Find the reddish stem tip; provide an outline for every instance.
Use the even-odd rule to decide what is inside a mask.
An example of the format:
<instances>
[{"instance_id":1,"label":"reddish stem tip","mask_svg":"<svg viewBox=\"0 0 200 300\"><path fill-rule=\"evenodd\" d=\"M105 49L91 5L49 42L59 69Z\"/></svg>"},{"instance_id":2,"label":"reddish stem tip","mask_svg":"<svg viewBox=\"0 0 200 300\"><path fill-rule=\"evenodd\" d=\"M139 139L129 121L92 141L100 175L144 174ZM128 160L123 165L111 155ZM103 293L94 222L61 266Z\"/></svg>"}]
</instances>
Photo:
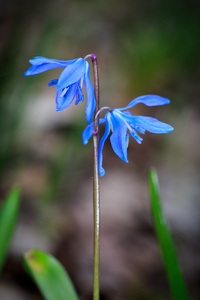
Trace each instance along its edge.
<instances>
[{"instance_id":1,"label":"reddish stem tip","mask_svg":"<svg viewBox=\"0 0 200 300\"><path fill-rule=\"evenodd\" d=\"M93 61L96 61L97 59L96 55L93 53L91 56Z\"/></svg>"}]
</instances>

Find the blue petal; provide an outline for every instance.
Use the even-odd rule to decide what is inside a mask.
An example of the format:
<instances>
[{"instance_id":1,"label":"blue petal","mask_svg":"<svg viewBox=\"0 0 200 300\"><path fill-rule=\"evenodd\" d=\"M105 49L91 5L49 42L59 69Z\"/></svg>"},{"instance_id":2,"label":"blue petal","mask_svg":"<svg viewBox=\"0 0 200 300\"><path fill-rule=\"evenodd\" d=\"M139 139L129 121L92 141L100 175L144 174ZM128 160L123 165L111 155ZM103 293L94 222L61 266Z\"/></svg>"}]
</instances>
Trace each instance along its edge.
<instances>
[{"instance_id":1,"label":"blue petal","mask_svg":"<svg viewBox=\"0 0 200 300\"><path fill-rule=\"evenodd\" d=\"M140 137L134 129L133 128L130 132L131 136L140 144L141 144L143 140L144 139Z\"/></svg>"},{"instance_id":2,"label":"blue petal","mask_svg":"<svg viewBox=\"0 0 200 300\"><path fill-rule=\"evenodd\" d=\"M51 69L61 67L65 67L75 62L77 59L67 61L63 61L54 59L50 59L43 57L36 57L28 61L33 65L23 74L26 76L34 75L48 70Z\"/></svg>"},{"instance_id":3,"label":"blue petal","mask_svg":"<svg viewBox=\"0 0 200 300\"><path fill-rule=\"evenodd\" d=\"M98 154L99 164L99 175L102 176L105 174L105 171L103 167L102 168L103 156L103 150L104 144L109 135L110 131L110 125L109 116L110 112L108 112L105 116L103 120L106 121L106 125L104 134L101 139L100 141Z\"/></svg>"},{"instance_id":4,"label":"blue petal","mask_svg":"<svg viewBox=\"0 0 200 300\"><path fill-rule=\"evenodd\" d=\"M130 117L126 116L126 120L138 131L142 133L145 133L146 130L150 132L159 134L162 133L167 133L173 131L174 129L173 127L154 118L145 116L134 116Z\"/></svg>"},{"instance_id":5,"label":"blue petal","mask_svg":"<svg viewBox=\"0 0 200 300\"><path fill-rule=\"evenodd\" d=\"M111 120L113 128L113 132L110 138L111 143L113 150L123 161L128 162L127 157L127 141L128 137L127 132L127 124L116 114L114 110L111 113Z\"/></svg>"},{"instance_id":6,"label":"blue petal","mask_svg":"<svg viewBox=\"0 0 200 300\"><path fill-rule=\"evenodd\" d=\"M84 100L84 96L82 92L82 89L79 85L77 91L75 106L76 105L81 101L83 102Z\"/></svg>"},{"instance_id":7,"label":"blue petal","mask_svg":"<svg viewBox=\"0 0 200 300\"><path fill-rule=\"evenodd\" d=\"M72 64L71 64L64 69L59 78L56 91L62 90L63 88L67 87L72 84L79 81L83 76L85 72L86 68L86 62L84 59L80 58L79 58Z\"/></svg>"},{"instance_id":8,"label":"blue petal","mask_svg":"<svg viewBox=\"0 0 200 300\"><path fill-rule=\"evenodd\" d=\"M68 61L63 60L51 59L45 57L37 56L32 59L28 61L33 65L46 64L57 64L59 67L59 65L65 67L69 65L70 64L74 63L77 59L68 60Z\"/></svg>"},{"instance_id":9,"label":"blue petal","mask_svg":"<svg viewBox=\"0 0 200 300\"><path fill-rule=\"evenodd\" d=\"M92 124L87 125L87 126L84 130L82 134L82 140L84 145L86 145L91 137L93 132L94 124L94 122L90 123ZM103 119L99 119L99 124L101 124L106 121Z\"/></svg>"},{"instance_id":10,"label":"blue petal","mask_svg":"<svg viewBox=\"0 0 200 300\"><path fill-rule=\"evenodd\" d=\"M84 130L82 134L82 141L84 145L86 145L91 137L93 132L94 124L94 122L90 123L92 124L87 125L87 126Z\"/></svg>"},{"instance_id":11,"label":"blue petal","mask_svg":"<svg viewBox=\"0 0 200 300\"><path fill-rule=\"evenodd\" d=\"M74 99L76 95L78 87L78 83L76 83L72 85L67 89L65 94L63 96L63 91L58 91L56 97L56 110L59 111L63 110L70 106Z\"/></svg>"},{"instance_id":12,"label":"blue petal","mask_svg":"<svg viewBox=\"0 0 200 300\"><path fill-rule=\"evenodd\" d=\"M50 81L48 85L48 86L52 86L57 84L58 80L59 79L54 79Z\"/></svg>"},{"instance_id":13,"label":"blue petal","mask_svg":"<svg viewBox=\"0 0 200 300\"><path fill-rule=\"evenodd\" d=\"M141 138L135 130L131 127L131 129L129 133L130 133L133 138L137 141L137 143L141 144L143 140L143 138ZM123 112L123 113L119 111L119 112L123 117L129 124L129 118L127 118L127 121L126 118L126 116L132 117L132 114L128 111ZM141 133L145 133L142 131L142 132L140 131Z\"/></svg>"},{"instance_id":14,"label":"blue petal","mask_svg":"<svg viewBox=\"0 0 200 300\"><path fill-rule=\"evenodd\" d=\"M143 95L145 96L141 96L134 99L125 107L121 108L118 109L121 110L125 110L130 108L134 106L139 103L142 103L146 105L147 106L155 106L169 104L170 102L170 100L166 98L156 95Z\"/></svg>"},{"instance_id":15,"label":"blue petal","mask_svg":"<svg viewBox=\"0 0 200 300\"><path fill-rule=\"evenodd\" d=\"M85 112L85 115L88 122L89 123L91 122L93 114L95 109L96 103L94 93L94 89L91 83L89 75L89 64L90 63L86 62L86 72L84 78L84 83L86 88L87 96L87 100Z\"/></svg>"}]
</instances>

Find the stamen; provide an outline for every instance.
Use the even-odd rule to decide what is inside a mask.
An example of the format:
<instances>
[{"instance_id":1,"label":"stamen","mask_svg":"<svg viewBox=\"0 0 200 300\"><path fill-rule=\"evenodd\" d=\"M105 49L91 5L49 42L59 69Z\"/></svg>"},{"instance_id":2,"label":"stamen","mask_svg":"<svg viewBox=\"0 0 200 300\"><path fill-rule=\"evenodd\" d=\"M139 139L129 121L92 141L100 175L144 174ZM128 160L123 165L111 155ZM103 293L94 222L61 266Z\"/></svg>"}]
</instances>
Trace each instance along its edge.
<instances>
[{"instance_id":1,"label":"stamen","mask_svg":"<svg viewBox=\"0 0 200 300\"><path fill-rule=\"evenodd\" d=\"M64 88L60 96L60 97L64 97L66 94L69 88L69 87L65 88Z\"/></svg>"},{"instance_id":2,"label":"stamen","mask_svg":"<svg viewBox=\"0 0 200 300\"><path fill-rule=\"evenodd\" d=\"M80 82L80 86L82 91L83 85L83 77L81 77Z\"/></svg>"},{"instance_id":3,"label":"stamen","mask_svg":"<svg viewBox=\"0 0 200 300\"><path fill-rule=\"evenodd\" d=\"M113 133L113 125L111 121L111 114L108 114L107 118L110 125L110 129Z\"/></svg>"},{"instance_id":4,"label":"stamen","mask_svg":"<svg viewBox=\"0 0 200 300\"><path fill-rule=\"evenodd\" d=\"M130 125L123 117L122 115L121 117L121 113L119 111L118 112L116 108L113 112L115 113L113 114L117 114L117 115L126 125L130 132L131 130L132 132L132 127Z\"/></svg>"}]
</instances>

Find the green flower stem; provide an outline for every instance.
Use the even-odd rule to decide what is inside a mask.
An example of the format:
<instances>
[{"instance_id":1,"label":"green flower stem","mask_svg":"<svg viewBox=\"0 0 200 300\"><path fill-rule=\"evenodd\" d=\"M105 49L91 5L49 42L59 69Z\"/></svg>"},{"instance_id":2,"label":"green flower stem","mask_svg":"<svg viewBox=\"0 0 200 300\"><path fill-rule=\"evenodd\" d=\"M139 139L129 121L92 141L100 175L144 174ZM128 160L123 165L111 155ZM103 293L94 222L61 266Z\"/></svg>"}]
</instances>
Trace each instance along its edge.
<instances>
[{"instance_id":1,"label":"green flower stem","mask_svg":"<svg viewBox=\"0 0 200 300\"><path fill-rule=\"evenodd\" d=\"M100 245L100 192L99 181L98 162L98 158L99 136L99 117L95 118L93 134L93 144L94 166L93 189L93 204L94 226L94 235L93 270L93 300L99 300L99 267ZM95 110L94 117L99 110L99 79L97 59L93 53L92 58L94 78L94 89L96 102L96 106Z\"/></svg>"}]
</instances>

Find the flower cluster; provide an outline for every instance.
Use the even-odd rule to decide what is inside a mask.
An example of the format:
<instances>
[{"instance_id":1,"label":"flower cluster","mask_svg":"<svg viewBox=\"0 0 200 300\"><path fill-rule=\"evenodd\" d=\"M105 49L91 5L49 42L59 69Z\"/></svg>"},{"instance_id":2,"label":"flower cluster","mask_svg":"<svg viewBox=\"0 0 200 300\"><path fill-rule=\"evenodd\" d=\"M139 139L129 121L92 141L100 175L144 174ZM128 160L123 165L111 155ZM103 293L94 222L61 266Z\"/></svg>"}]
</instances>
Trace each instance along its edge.
<instances>
[{"instance_id":1,"label":"flower cluster","mask_svg":"<svg viewBox=\"0 0 200 300\"><path fill-rule=\"evenodd\" d=\"M136 132L143 134L147 131L158 134L171 132L173 127L154 118L146 116L141 116L133 115L128 111L124 111L134 106L139 103L143 103L147 106L153 106L164 105L170 103L169 99L154 95L147 95L138 97L130 102L126 107L111 109L107 112L103 119L99 119L99 124L106 123L105 131L100 141L99 150L99 175L102 176L106 173L102 166L103 158L103 151L104 143L110 134L110 140L113 150L123 161L128 162L127 155L127 151L129 138L130 134L140 145L143 140L141 136ZM81 58L65 61L53 59L49 59L44 57L36 57L29 61L33 65L23 74L26 76L37 74L54 68L65 67L58 79L52 80L48 86L57 85L56 92L56 110L60 111L70 106L74 99L76 98L75 104L77 105L80 101L84 101L84 96L82 92L83 84L85 85L87 96L87 102L85 112L86 118L89 124L85 129L83 133L83 144L87 144L93 133L94 125L92 118L95 108L95 103L94 90L89 77L89 63L85 60L92 55L87 55L85 59Z\"/></svg>"}]
</instances>

